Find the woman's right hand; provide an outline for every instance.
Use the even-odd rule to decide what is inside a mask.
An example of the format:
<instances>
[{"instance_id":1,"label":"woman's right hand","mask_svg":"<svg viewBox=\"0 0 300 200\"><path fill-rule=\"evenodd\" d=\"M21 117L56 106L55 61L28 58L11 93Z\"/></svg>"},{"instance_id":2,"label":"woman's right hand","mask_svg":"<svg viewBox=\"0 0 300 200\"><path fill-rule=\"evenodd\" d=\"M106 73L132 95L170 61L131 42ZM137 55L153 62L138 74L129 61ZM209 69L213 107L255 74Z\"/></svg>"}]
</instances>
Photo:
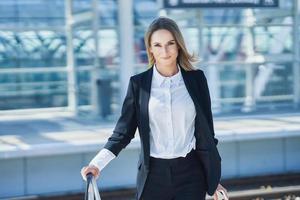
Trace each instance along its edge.
<instances>
[{"instance_id":1,"label":"woman's right hand","mask_svg":"<svg viewBox=\"0 0 300 200\"><path fill-rule=\"evenodd\" d=\"M98 178L100 174L99 169L95 166L93 165L89 165L84 167L81 169L81 174L83 179L86 181L86 176L88 173L92 173L93 175L96 179Z\"/></svg>"}]
</instances>

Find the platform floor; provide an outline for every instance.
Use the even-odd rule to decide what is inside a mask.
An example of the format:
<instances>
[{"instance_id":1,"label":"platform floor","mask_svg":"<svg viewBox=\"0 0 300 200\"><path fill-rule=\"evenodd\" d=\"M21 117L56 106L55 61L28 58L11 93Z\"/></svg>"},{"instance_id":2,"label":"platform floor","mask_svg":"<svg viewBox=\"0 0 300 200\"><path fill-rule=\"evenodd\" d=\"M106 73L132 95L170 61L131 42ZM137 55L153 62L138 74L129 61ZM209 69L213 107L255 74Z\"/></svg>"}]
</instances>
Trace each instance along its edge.
<instances>
[{"instance_id":1,"label":"platform floor","mask_svg":"<svg viewBox=\"0 0 300 200\"><path fill-rule=\"evenodd\" d=\"M90 161L103 146L114 128L115 122L105 123L96 118L87 115L75 117L68 113L38 113L40 114L0 116L0 169L1 173L0 184L0 198L21 197L35 195L62 195L83 192L85 185L80 175L80 169ZM300 151L300 113L282 113L280 114L237 116L226 116L214 118L216 136L220 142L218 146L222 159L222 178L225 179L268 175L273 174L300 173L300 160L298 159ZM140 150L139 137L135 137L126 149L103 170L101 178L98 182L101 189L134 188L136 176L138 155Z\"/></svg>"},{"instance_id":2,"label":"platform floor","mask_svg":"<svg viewBox=\"0 0 300 200\"><path fill-rule=\"evenodd\" d=\"M40 113L42 114L11 116L0 116L0 159L29 156L61 154L70 153L94 151L105 143L107 139L112 133L115 123L111 122L105 123L96 118L86 117L74 117L67 113ZM296 136L300 135L300 113L282 113L284 114L260 115L228 117L220 117L214 118L214 125L217 138L221 141L253 140L257 139ZM133 148L139 145L139 138L136 136L129 148Z\"/></svg>"}]
</instances>

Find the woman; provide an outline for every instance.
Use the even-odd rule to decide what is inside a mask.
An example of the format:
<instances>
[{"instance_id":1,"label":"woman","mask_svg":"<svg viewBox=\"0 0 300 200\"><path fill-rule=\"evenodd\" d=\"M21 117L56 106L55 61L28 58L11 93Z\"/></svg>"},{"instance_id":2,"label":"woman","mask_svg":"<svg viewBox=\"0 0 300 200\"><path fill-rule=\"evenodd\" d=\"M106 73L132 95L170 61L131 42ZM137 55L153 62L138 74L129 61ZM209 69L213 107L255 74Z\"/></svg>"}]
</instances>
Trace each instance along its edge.
<instances>
[{"instance_id":1,"label":"woman","mask_svg":"<svg viewBox=\"0 0 300 200\"><path fill-rule=\"evenodd\" d=\"M218 140L214 138L214 132L210 98L206 80L203 71L194 69L191 63L196 59L188 53L181 33L176 23L169 18L159 17L151 23L145 35L145 41L150 67L147 71L131 77L128 88L127 94L124 101L121 114L112 135L104 147L87 166L82 168L81 173L84 179L87 173L91 172L94 176L98 177L101 170L125 148L134 136L137 127L139 131L141 144L141 151L138 164L137 185L137 199L150 200L204 200L206 192L217 199L217 191L223 191L227 197L226 189L219 184L221 173L221 159L216 147Z\"/></svg>"}]
</instances>

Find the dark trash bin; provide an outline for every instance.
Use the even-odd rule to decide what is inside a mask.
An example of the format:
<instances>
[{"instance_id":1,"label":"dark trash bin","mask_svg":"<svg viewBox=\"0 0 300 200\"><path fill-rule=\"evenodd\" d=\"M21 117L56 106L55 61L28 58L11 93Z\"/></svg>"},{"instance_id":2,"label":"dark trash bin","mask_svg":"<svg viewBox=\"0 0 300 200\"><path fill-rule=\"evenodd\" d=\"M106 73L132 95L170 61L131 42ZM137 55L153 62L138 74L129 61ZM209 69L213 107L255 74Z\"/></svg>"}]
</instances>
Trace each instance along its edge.
<instances>
[{"instance_id":1,"label":"dark trash bin","mask_svg":"<svg viewBox=\"0 0 300 200\"><path fill-rule=\"evenodd\" d=\"M98 103L100 116L105 117L106 117L111 114L112 110L111 109L112 93L111 80L109 79L98 79L97 82L98 99Z\"/></svg>"}]
</instances>

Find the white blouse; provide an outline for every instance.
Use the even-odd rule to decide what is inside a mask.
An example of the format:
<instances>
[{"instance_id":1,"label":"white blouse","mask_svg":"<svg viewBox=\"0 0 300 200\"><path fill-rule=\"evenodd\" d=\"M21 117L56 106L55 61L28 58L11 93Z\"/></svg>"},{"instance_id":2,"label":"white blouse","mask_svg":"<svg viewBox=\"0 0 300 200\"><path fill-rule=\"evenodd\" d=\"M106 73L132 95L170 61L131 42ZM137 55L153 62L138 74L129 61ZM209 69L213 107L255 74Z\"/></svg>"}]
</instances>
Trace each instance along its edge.
<instances>
[{"instance_id":1,"label":"white blouse","mask_svg":"<svg viewBox=\"0 0 300 200\"><path fill-rule=\"evenodd\" d=\"M178 73L170 77L163 77L158 71L155 65L153 67L153 74L151 87L151 91L148 108L149 112L150 140L150 156L158 158L170 159L171 158L184 157L193 149L195 149L196 141L194 134L196 112L194 104L187 90L179 67L178 68ZM92 160L89 164L98 167L100 171L112 160L116 157L112 152L107 149L103 148Z\"/></svg>"},{"instance_id":2,"label":"white blouse","mask_svg":"<svg viewBox=\"0 0 300 200\"><path fill-rule=\"evenodd\" d=\"M165 77L160 74L154 65L150 97L149 102L149 114L150 136L150 156L158 158L170 159L171 158L184 157L194 148L195 150L195 142L196 140L194 135L196 111L192 100L187 90L179 67L178 68L178 73L170 77Z\"/></svg>"}]
</instances>

